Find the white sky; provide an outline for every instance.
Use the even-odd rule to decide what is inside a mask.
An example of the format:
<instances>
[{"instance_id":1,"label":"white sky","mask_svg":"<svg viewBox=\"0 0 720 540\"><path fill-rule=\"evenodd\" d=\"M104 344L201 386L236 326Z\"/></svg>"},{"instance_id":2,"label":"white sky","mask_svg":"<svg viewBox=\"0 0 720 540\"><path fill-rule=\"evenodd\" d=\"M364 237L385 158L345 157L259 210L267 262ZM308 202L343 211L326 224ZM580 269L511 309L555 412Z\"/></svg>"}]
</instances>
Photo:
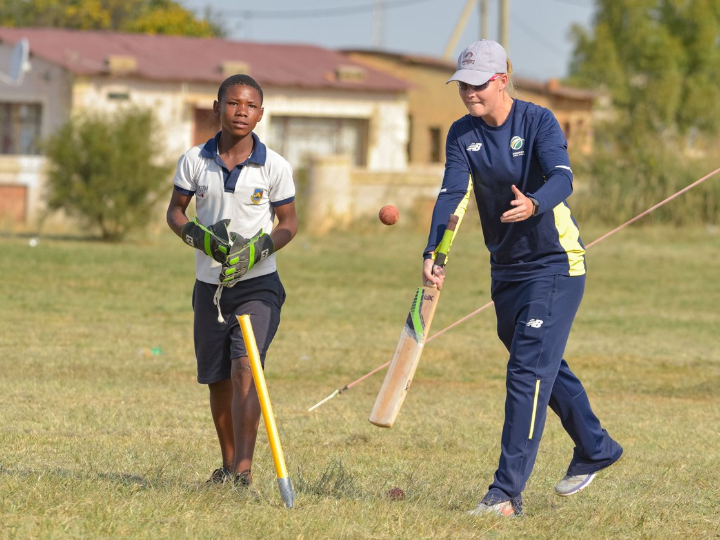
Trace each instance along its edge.
<instances>
[{"instance_id":1,"label":"white sky","mask_svg":"<svg viewBox=\"0 0 720 540\"><path fill-rule=\"evenodd\" d=\"M201 15L208 5L224 24L230 39L283 43L309 43L331 48L373 48L373 4L381 1L386 7L382 21L382 49L393 51L441 57L452 35L467 0L302 0L183 0L179 0L182 5ZM572 48L568 35L572 23L578 23L589 28L592 22L593 0L510 0L509 55L518 76L543 80L566 75ZM453 54L453 61L462 48L480 37L480 11L475 7ZM488 28L491 39L498 39L498 0L489 0ZM332 12L335 16L318 16Z\"/></svg>"}]
</instances>

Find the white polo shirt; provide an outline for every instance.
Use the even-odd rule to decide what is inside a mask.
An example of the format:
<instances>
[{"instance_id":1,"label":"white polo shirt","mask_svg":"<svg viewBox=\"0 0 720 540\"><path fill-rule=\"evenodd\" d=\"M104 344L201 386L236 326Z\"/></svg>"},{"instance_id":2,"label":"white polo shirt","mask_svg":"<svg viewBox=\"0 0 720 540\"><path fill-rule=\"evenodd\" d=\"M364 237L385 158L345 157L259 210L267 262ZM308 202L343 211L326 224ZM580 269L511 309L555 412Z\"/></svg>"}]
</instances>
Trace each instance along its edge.
<instances>
[{"instance_id":1,"label":"white polo shirt","mask_svg":"<svg viewBox=\"0 0 720 540\"><path fill-rule=\"evenodd\" d=\"M206 226L212 225L223 219L230 219L229 230L250 239L261 229L269 234L274 226L275 208L294 201L295 191L291 166L284 158L264 145L255 134L251 134L254 142L253 151L249 158L229 171L219 156L217 144L220 136L219 132L215 138L192 148L180 157L174 179L175 189L183 194L195 197L197 218L199 222ZM220 264L204 253L196 250L196 275L198 280L212 284L219 284ZM247 280L276 271L275 253L252 268L241 280Z\"/></svg>"}]
</instances>

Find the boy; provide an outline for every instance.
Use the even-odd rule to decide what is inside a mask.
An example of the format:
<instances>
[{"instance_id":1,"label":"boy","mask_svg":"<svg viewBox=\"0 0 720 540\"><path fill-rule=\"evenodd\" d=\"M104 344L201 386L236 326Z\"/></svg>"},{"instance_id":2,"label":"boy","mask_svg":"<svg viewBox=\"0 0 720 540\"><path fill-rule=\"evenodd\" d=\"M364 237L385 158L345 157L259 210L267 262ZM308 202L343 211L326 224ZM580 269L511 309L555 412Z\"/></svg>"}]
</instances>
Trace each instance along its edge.
<instances>
[{"instance_id":1,"label":"boy","mask_svg":"<svg viewBox=\"0 0 720 540\"><path fill-rule=\"evenodd\" d=\"M285 292L277 272L274 253L290 242L297 232L297 220L294 201L295 193L291 167L285 159L265 146L252 131L263 116L263 92L257 82L247 75L233 75L221 83L213 109L221 123L221 131L212 139L189 150L179 159L166 220L170 228L188 244L196 249L196 279L192 299L194 314L194 337L199 383L208 385L211 411L221 449L222 467L213 471L209 483L224 483L232 480L237 485L248 486L252 480L251 467L261 412L248 358L236 315L250 314L263 367L267 350L278 328ZM195 194L197 219L190 222L184 212Z\"/></svg>"}]
</instances>

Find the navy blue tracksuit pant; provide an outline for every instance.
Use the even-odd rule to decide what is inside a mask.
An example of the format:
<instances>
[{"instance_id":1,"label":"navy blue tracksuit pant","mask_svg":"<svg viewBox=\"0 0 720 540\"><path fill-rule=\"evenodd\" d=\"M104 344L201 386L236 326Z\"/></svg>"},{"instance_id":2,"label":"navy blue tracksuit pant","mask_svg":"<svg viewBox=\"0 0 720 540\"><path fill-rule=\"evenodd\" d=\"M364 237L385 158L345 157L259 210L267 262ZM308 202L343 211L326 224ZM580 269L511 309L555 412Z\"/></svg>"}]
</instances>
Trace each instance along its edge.
<instances>
[{"instance_id":1,"label":"navy blue tracksuit pant","mask_svg":"<svg viewBox=\"0 0 720 540\"><path fill-rule=\"evenodd\" d=\"M548 404L559 417L564 428L575 443L574 454L567 473L573 475L592 473L608 466L620 457L622 449L601 426L591 407L581 382L571 371L563 357L570 330L584 292L585 276L568 276L556 275L515 282L492 281L492 295L496 310L498 335L510 353L507 369L507 390L500 462L493 481L483 502L490 504L511 500L516 507L521 507L521 494L533 468L545 423Z\"/></svg>"}]
</instances>

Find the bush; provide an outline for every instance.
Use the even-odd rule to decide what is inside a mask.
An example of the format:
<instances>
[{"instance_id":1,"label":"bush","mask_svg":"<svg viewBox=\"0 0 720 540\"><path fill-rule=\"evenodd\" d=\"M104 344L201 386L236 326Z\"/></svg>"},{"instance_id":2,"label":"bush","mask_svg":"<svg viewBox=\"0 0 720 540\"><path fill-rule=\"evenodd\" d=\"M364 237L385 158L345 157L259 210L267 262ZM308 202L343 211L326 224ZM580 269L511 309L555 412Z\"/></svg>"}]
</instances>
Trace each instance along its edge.
<instances>
[{"instance_id":1,"label":"bush","mask_svg":"<svg viewBox=\"0 0 720 540\"><path fill-rule=\"evenodd\" d=\"M618 225L642 213L716 169L718 165L710 158L690 158L680 150L674 150L666 145L661 144L654 146L636 146L622 150L597 148L591 157L574 163L575 176L578 189L569 202L574 214L581 223L593 222L608 225ZM720 177L709 179L664 205L642 219L643 223L664 223L679 226L694 224L717 225L720 219Z\"/></svg>"},{"instance_id":2,"label":"bush","mask_svg":"<svg viewBox=\"0 0 720 540\"><path fill-rule=\"evenodd\" d=\"M160 196L167 193L168 178L173 169L172 165L158 161L156 150L164 146L156 140L157 130L152 112L139 109L124 109L108 115L85 115L70 120L45 142L44 147L51 164L48 179L48 207L53 210L62 209L91 226L98 228L104 240L119 241L131 230L145 228Z\"/></svg>"}]
</instances>

